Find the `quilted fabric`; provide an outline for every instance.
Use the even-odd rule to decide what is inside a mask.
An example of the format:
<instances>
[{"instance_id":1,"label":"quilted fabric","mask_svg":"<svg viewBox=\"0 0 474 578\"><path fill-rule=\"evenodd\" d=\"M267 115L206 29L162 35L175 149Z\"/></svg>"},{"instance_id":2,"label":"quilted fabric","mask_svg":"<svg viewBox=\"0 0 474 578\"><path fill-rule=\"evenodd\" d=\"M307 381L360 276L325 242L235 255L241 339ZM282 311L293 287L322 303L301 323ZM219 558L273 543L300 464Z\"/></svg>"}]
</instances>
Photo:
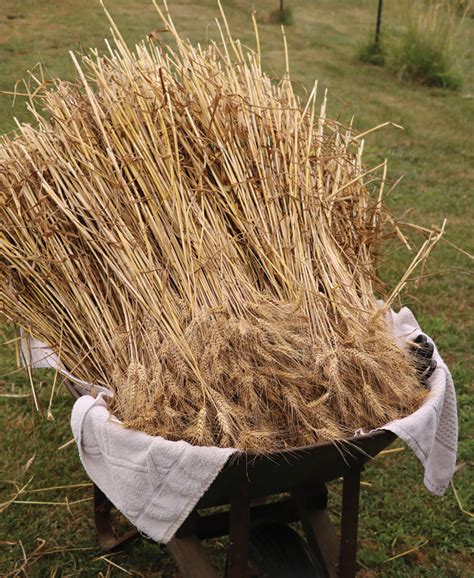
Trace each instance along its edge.
<instances>
[{"instance_id":1,"label":"quilted fabric","mask_svg":"<svg viewBox=\"0 0 474 578\"><path fill-rule=\"evenodd\" d=\"M437 363L437 367L433 374L428 380L430 392L422 406L410 416L389 423L381 428L391 431L406 442L424 466L424 484L434 495L443 495L453 475L455 467L458 441L458 425L456 396L452 377L448 368L442 359L435 344L433 357ZM402 345L411 340L422 332L420 327L411 311L407 308L402 308L398 314L390 310L386 320L391 326L394 335Z\"/></svg>"},{"instance_id":2,"label":"quilted fabric","mask_svg":"<svg viewBox=\"0 0 474 578\"><path fill-rule=\"evenodd\" d=\"M84 467L89 476L116 507L142 532L156 541L167 543L173 536L235 450L210 447L195 447L183 441L171 442L159 437L153 437L143 433L125 429L108 411L103 392L97 398L87 395L78 399L74 406L71 421L72 428Z\"/></svg>"}]
</instances>

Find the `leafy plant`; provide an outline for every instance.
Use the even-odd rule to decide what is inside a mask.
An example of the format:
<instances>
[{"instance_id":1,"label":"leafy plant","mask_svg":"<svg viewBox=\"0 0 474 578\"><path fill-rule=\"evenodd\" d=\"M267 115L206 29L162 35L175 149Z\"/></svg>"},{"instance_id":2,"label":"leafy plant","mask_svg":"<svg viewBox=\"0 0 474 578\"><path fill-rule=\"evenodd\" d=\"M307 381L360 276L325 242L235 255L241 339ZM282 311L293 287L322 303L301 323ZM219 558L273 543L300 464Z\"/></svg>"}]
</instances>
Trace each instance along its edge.
<instances>
[{"instance_id":1,"label":"leafy plant","mask_svg":"<svg viewBox=\"0 0 474 578\"><path fill-rule=\"evenodd\" d=\"M292 25L294 21L292 9L284 5L284 0L279 0L279 8L271 12L268 19L269 22L275 24L282 24L287 26Z\"/></svg>"},{"instance_id":2,"label":"leafy plant","mask_svg":"<svg viewBox=\"0 0 474 578\"><path fill-rule=\"evenodd\" d=\"M425 85L457 90L462 86L462 74L460 68L460 56L457 49L457 43L461 26L464 18L459 16L459 2L450 0L420 0L410 1L406 0L400 4L402 16L407 25L398 41L392 46L390 58L390 66L402 81L414 81Z\"/></svg>"},{"instance_id":3,"label":"leafy plant","mask_svg":"<svg viewBox=\"0 0 474 578\"><path fill-rule=\"evenodd\" d=\"M379 66L384 66L386 59L386 52L384 47L382 44L371 41L366 44L362 45L359 49L358 56L362 62Z\"/></svg>"}]
</instances>

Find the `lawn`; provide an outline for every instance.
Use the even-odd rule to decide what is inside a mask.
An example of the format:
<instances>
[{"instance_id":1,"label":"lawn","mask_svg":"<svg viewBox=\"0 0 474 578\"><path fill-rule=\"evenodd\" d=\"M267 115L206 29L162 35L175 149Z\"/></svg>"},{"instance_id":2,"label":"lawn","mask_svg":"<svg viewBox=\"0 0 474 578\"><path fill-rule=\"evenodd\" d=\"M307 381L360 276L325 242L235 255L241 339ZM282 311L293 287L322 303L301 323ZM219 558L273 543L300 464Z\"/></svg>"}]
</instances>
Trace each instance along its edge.
<instances>
[{"instance_id":1,"label":"lawn","mask_svg":"<svg viewBox=\"0 0 474 578\"><path fill-rule=\"evenodd\" d=\"M424 226L440 225L447 218L446 240L437 246L418 283L409 285L402 298L414 311L425 330L433 337L453 373L458 396L461 432L458 469L453 482L464 508L472 507L474 480L469 466L473 456L473 418L470 406L473 398L474 290L472 259L452 247L452 243L474 254L472 183L474 179L474 58L466 49L465 84L459 93L399 83L387 70L358 62L356 48L366 40L375 20L376 0L286 0L293 10L294 24L286 30L293 79L302 94L318 78L320 87L329 89L329 113L345 122L355 115L355 126L362 131L390 120L405 129L387 128L372 134L366 142L366 157L369 164L388 158L391 182L405 176L388 199L395 215ZM73 401L62 389L55 398L50 419L34 412L27 375L17 371L11 328L0 325L3 345L0 350L0 429L1 433L0 504L0 576L22 567L21 576L117 576L134 575L172 577L176 570L162 547L144 540L137 540L124 551L104 560L95 538L91 514L90 487L73 444L65 445L72 438L68 421ZM442 499L429 494L422 484L422 468L409 451L399 444L400 451L380 456L365 470L361 501L359 563L361 577L466 577L474 575L470 534L471 517L462 512L451 487ZM96 0L2 0L0 19L0 90L13 92L16 82L40 61L47 73L67 78L73 73L68 50L82 51L91 46L104 47L103 39L108 33L108 24ZM257 7L265 69L279 76L284 67L280 28L263 22L278 0L227 0L223 2L233 33L249 45L254 45L250 16L253 4ZM212 21L218 10L213 0L169 1L177 26L194 40L203 42L217 33ZM133 43L160 25L153 7L149 0L109 0L108 6L126 38ZM14 128L13 117L28 121L23 98L0 93L0 132ZM389 284L398 278L411 256L407 251L387 244L383 275ZM47 408L51 390L51 376L43 372L34 377L43 408ZM463 41L468 48L473 45L474 21L467 20ZM333 511L337 517L340 482L331 484ZM397 25L389 5L385 15L385 27ZM15 503L7 504L17 490L28 485ZM219 542L211 546L218 556Z\"/></svg>"}]
</instances>

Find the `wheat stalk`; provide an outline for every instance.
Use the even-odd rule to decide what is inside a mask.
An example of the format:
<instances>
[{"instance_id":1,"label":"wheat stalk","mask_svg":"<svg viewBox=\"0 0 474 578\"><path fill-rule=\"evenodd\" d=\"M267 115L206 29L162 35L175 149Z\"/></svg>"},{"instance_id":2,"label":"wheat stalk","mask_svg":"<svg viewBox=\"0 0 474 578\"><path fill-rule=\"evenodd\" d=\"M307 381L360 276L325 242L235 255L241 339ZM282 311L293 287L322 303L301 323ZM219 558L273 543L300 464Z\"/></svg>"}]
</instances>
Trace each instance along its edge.
<instances>
[{"instance_id":1,"label":"wheat stalk","mask_svg":"<svg viewBox=\"0 0 474 578\"><path fill-rule=\"evenodd\" d=\"M422 396L408 355L393 344L374 296L375 260L383 228L390 223L383 204L386 163L369 170L362 163L363 141L352 130L326 117L326 94L319 107L316 84L304 106L294 93L288 74L276 85L261 69L261 57L232 38L223 15L220 41L203 48L182 40L167 12L157 8L173 40L167 46L148 40L130 50L113 22L108 54L71 55L78 75L73 83L54 80L52 88L41 83L30 91L30 110L37 126L19 124L15 135L2 137L0 148L0 297L6 317L58 350L65 366L86 381L111 387L115 393L113 410L128 426L174 439L264 451L344 436L358 428L372 428L413 410ZM428 253L436 239L430 238L389 298L392 303L418 262ZM375 194L368 187L379 179Z\"/></svg>"}]
</instances>

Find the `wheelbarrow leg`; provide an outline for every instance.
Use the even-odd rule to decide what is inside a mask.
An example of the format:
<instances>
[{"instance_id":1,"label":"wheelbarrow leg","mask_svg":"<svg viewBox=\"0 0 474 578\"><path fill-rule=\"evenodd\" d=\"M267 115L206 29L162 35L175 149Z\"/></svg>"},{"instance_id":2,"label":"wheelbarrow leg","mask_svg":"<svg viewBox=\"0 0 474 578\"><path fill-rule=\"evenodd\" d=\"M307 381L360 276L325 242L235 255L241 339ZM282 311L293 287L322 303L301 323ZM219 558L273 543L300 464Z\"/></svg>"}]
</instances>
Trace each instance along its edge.
<instances>
[{"instance_id":1,"label":"wheelbarrow leg","mask_svg":"<svg viewBox=\"0 0 474 578\"><path fill-rule=\"evenodd\" d=\"M227 578L246 578L248 571L249 533L250 525L250 503L247 480L243 480L232 494L229 527L229 536L230 542L229 546L228 567Z\"/></svg>"},{"instance_id":2,"label":"wheelbarrow leg","mask_svg":"<svg viewBox=\"0 0 474 578\"><path fill-rule=\"evenodd\" d=\"M99 487L94 484L93 488L94 496L94 520L98 539L101 547L108 551L114 549L137 536L139 532L136 528L133 528L117 538L113 529L111 513L113 505Z\"/></svg>"},{"instance_id":3,"label":"wheelbarrow leg","mask_svg":"<svg viewBox=\"0 0 474 578\"><path fill-rule=\"evenodd\" d=\"M218 578L218 574L215 568L209 560L199 540L196 535L188 535L179 538L175 537L165 546L175 562L182 578Z\"/></svg>"},{"instance_id":4,"label":"wheelbarrow leg","mask_svg":"<svg viewBox=\"0 0 474 578\"><path fill-rule=\"evenodd\" d=\"M310 497L306 492L298 491L293 491L292 496L296 503L300 520L307 540L308 545L312 551L315 558L323 563L328 578L338 578L337 567L339 548L339 541L335 529L330 520L327 508L327 490L325 486L321 486L321 492Z\"/></svg>"},{"instance_id":5,"label":"wheelbarrow leg","mask_svg":"<svg viewBox=\"0 0 474 578\"><path fill-rule=\"evenodd\" d=\"M361 470L357 466L346 473L343 479L342 513L341 526L341 539L339 561L339 578L354 578L356 575L356 566L357 544L358 520L360 485Z\"/></svg>"},{"instance_id":6,"label":"wheelbarrow leg","mask_svg":"<svg viewBox=\"0 0 474 578\"><path fill-rule=\"evenodd\" d=\"M338 578L338 557L340 546L340 542L335 529L330 519L328 509L316 510L308 513L309 523L318 545L328 578Z\"/></svg>"}]
</instances>

